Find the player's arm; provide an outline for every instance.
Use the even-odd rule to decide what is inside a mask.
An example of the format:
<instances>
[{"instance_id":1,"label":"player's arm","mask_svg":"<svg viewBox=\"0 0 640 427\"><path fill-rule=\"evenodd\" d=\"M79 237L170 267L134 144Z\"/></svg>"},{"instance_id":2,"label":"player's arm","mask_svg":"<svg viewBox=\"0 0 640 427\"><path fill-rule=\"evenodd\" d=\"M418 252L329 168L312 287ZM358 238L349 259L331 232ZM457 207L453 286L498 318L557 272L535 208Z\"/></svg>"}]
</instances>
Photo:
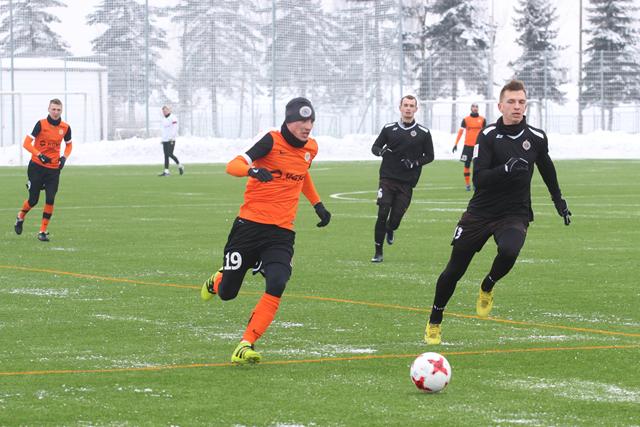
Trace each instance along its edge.
<instances>
[{"instance_id":1,"label":"player's arm","mask_svg":"<svg viewBox=\"0 0 640 427\"><path fill-rule=\"evenodd\" d=\"M45 155L38 150L34 145L35 140L37 135L40 133L41 129L40 121L38 121L35 126L31 134L26 136L23 142L23 147L33 155L37 157L42 163L51 163L51 158Z\"/></svg>"},{"instance_id":2,"label":"player's arm","mask_svg":"<svg viewBox=\"0 0 640 427\"><path fill-rule=\"evenodd\" d=\"M423 148L421 156L417 159L417 163L419 166L423 166L427 164L432 162L435 158L432 138L430 132L427 132L423 141L422 146Z\"/></svg>"},{"instance_id":3,"label":"player's arm","mask_svg":"<svg viewBox=\"0 0 640 427\"><path fill-rule=\"evenodd\" d=\"M72 149L71 129L69 126L66 133L64 137L65 145L63 156L60 157L59 162L58 169L63 169L65 165L67 159L71 153Z\"/></svg>"},{"instance_id":4,"label":"player's arm","mask_svg":"<svg viewBox=\"0 0 640 427\"><path fill-rule=\"evenodd\" d=\"M171 133L170 140L176 141L174 140L176 139L178 132L178 122L176 118L171 115L171 120L170 135Z\"/></svg>"},{"instance_id":5,"label":"player's arm","mask_svg":"<svg viewBox=\"0 0 640 427\"><path fill-rule=\"evenodd\" d=\"M267 133L245 153L237 156L227 164L226 171L230 175L238 177L250 176L264 182L272 180L273 178L272 174L266 168L257 168L251 167L254 161L267 155L273 149L273 136L269 133Z\"/></svg>"},{"instance_id":6,"label":"player's arm","mask_svg":"<svg viewBox=\"0 0 640 427\"><path fill-rule=\"evenodd\" d=\"M323 227L327 225L330 221L331 217L331 213L327 211L322 202L311 177L311 175L308 171L303 182L302 192L309 201L313 206L317 214L321 221L316 225L319 227Z\"/></svg>"},{"instance_id":7,"label":"player's arm","mask_svg":"<svg viewBox=\"0 0 640 427\"><path fill-rule=\"evenodd\" d=\"M389 152L393 152L389 148L387 144L385 132L384 127L375 141L371 148L371 152L376 156L383 156Z\"/></svg>"},{"instance_id":8,"label":"player's arm","mask_svg":"<svg viewBox=\"0 0 640 427\"><path fill-rule=\"evenodd\" d=\"M547 151L546 150L543 154L539 155L536 161L536 165L550 194L555 207L559 215L563 218L565 225L569 225L571 221L570 219L571 213L568 208L568 204L563 198L558 182L556 169ZM546 141L546 135L545 137L545 143Z\"/></svg>"},{"instance_id":9,"label":"player's arm","mask_svg":"<svg viewBox=\"0 0 640 427\"><path fill-rule=\"evenodd\" d=\"M461 123L459 131L458 131L454 146L452 150L452 151L454 154L457 150L457 146L459 142L459 141L463 134L466 127L466 123L464 119L463 119Z\"/></svg>"}]
</instances>

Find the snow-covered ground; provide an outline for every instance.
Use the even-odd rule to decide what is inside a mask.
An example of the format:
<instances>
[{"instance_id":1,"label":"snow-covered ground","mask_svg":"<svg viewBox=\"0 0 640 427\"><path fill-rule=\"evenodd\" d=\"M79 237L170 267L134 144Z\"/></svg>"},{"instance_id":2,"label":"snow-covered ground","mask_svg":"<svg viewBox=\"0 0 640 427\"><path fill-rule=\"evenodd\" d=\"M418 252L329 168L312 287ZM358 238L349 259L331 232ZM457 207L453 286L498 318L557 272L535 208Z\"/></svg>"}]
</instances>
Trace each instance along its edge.
<instances>
[{"instance_id":1,"label":"snow-covered ground","mask_svg":"<svg viewBox=\"0 0 640 427\"><path fill-rule=\"evenodd\" d=\"M549 135L550 152L552 159L640 159L640 135L610 132L596 132L585 135ZM161 164L163 157L161 145L158 138L148 139L133 138L119 141L75 142L68 165ZM235 139L179 137L176 144L175 154L184 164L226 162L244 151L252 145L252 139ZM315 161L340 160L372 160L377 159L370 153L370 148L377 135L349 135L341 138L318 136L319 153ZM19 144L0 148L0 166L11 166L26 165L30 156ZM436 159L457 159L460 152L452 154L451 149L455 140L455 135L441 132L433 132L433 136Z\"/></svg>"}]
</instances>

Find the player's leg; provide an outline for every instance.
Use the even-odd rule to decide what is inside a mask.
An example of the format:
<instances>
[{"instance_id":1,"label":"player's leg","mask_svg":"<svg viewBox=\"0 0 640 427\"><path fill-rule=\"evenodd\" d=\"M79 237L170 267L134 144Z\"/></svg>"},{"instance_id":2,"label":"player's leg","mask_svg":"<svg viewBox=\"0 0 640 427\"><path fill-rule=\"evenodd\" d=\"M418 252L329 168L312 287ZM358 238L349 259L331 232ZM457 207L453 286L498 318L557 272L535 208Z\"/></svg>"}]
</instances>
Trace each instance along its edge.
<instances>
[{"instance_id":1,"label":"player's leg","mask_svg":"<svg viewBox=\"0 0 640 427\"><path fill-rule=\"evenodd\" d=\"M394 240L394 232L398 229L400 224L410 205L412 198L412 192L413 190L411 186L407 184L398 184L392 206L386 226L387 242L391 245Z\"/></svg>"},{"instance_id":2,"label":"player's leg","mask_svg":"<svg viewBox=\"0 0 640 427\"><path fill-rule=\"evenodd\" d=\"M387 227L387 223L393 202L395 196L390 181L381 177L379 184L376 203L378 207L377 219L374 228L374 236L375 252L374 257L370 260L373 262L383 262L383 245L386 234Z\"/></svg>"},{"instance_id":3,"label":"player's leg","mask_svg":"<svg viewBox=\"0 0 640 427\"><path fill-rule=\"evenodd\" d=\"M164 160L164 169L162 173L158 175L161 176L168 176L169 174L169 153L171 148L168 141L162 141Z\"/></svg>"},{"instance_id":4,"label":"player's leg","mask_svg":"<svg viewBox=\"0 0 640 427\"><path fill-rule=\"evenodd\" d=\"M42 217L41 225L38 236L38 239L42 241L49 241L48 233L47 229L53 213L56 194L58 190L60 171L56 169L46 171L44 183L45 187L45 204Z\"/></svg>"},{"instance_id":5,"label":"player's leg","mask_svg":"<svg viewBox=\"0 0 640 427\"><path fill-rule=\"evenodd\" d=\"M472 158L468 157L464 164L463 173L464 178L466 191L471 191L470 178L471 180L471 162Z\"/></svg>"},{"instance_id":6,"label":"player's leg","mask_svg":"<svg viewBox=\"0 0 640 427\"><path fill-rule=\"evenodd\" d=\"M177 157L174 154L175 145L175 141L170 141L169 144L168 156L180 167L181 166L179 161Z\"/></svg>"},{"instance_id":7,"label":"player's leg","mask_svg":"<svg viewBox=\"0 0 640 427\"><path fill-rule=\"evenodd\" d=\"M23 225L25 217L30 210L37 205L40 196L40 192L43 185L43 168L32 162L28 166L27 174L28 176L27 187L29 194L28 198L23 203L22 207L18 213L14 227L16 234L21 234L23 229Z\"/></svg>"},{"instance_id":8,"label":"player's leg","mask_svg":"<svg viewBox=\"0 0 640 427\"><path fill-rule=\"evenodd\" d=\"M247 326L240 343L232 356L232 363L255 363L261 360L261 355L255 351L254 344L266 331L273 321L278 310L281 298L291 274L291 264L295 235L292 231L278 228L273 228L267 237L268 241L260 255L263 265L265 280L265 292L256 305L251 315Z\"/></svg>"},{"instance_id":9,"label":"player's leg","mask_svg":"<svg viewBox=\"0 0 640 427\"><path fill-rule=\"evenodd\" d=\"M465 212L458 223L451 243L453 247L449 262L437 280L434 299L425 335L425 341L429 344L439 344L441 340L440 324L442 323L443 313L456 288L457 283L466 271L473 257L484 245L491 235L491 230L487 225L487 221Z\"/></svg>"},{"instance_id":10,"label":"player's leg","mask_svg":"<svg viewBox=\"0 0 640 427\"><path fill-rule=\"evenodd\" d=\"M482 282L477 300L476 309L478 315L484 317L488 316L492 309L493 305L493 289L498 280L504 277L512 268L516 261L520 251L524 244L526 236L527 224L523 222L516 222L504 226L504 228L497 230L494 236L497 246L497 254L493 262L491 269Z\"/></svg>"}]
</instances>

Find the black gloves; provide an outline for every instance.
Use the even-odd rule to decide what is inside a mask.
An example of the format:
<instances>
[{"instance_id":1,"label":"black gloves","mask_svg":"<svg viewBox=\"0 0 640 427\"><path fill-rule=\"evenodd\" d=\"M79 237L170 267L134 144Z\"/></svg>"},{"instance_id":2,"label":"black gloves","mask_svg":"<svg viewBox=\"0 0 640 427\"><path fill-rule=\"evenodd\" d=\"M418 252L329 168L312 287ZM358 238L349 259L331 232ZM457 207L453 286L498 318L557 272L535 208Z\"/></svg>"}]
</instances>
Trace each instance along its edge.
<instances>
[{"instance_id":1,"label":"black gloves","mask_svg":"<svg viewBox=\"0 0 640 427\"><path fill-rule=\"evenodd\" d=\"M379 147L375 145L372 148L372 153L377 156L384 156L387 152L391 152L393 151L389 149L387 145L382 146L384 147Z\"/></svg>"},{"instance_id":2,"label":"black gloves","mask_svg":"<svg viewBox=\"0 0 640 427\"><path fill-rule=\"evenodd\" d=\"M517 173L521 172L528 171L528 163L525 159L521 158L516 158L512 157L504 164L505 172L510 173Z\"/></svg>"},{"instance_id":3,"label":"black gloves","mask_svg":"<svg viewBox=\"0 0 640 427\"><path fill-rule=\"evenodd\" d=\"M413 161L409 159L404 158L400 160L402 161L401 162L405 168L410 169L412 169L418 166L418 162L417 160Z\"/></svg>"},{"instance_id":4,"label":"black gloves","mask_svg":"<svg viewBox=\"0 0 640 427\"><path fill-rule=\"evenodd\" d=\"M46 164L51 162L51 158L41 153L37 156L41 162Z\"/></svg>"},{"instance_id":5,"label":"black gloves","mask_svg":"<svg viewBox=\"0 0 640 427\"><path fill-rule=\"evenodd\" d=\"M62 156L61 156L59 160L59 164L58 169L61 170L63 169L66 161L66 157Z\"/></svg>"},{"instance_id":6,"label":"black gloves","mask_svg":"<svg viewBox=\"0 0 640 427\"><path fill-rule=\"evenodd\" d=\"M452 153L455 153L456 152L458 147L456 146L458 145L454 145L452 149Z\"/></svg>"},{"instance_id":7,"label":"black gloves","mask_svg":"<svg viewBox=\"0 0 640 427\"><path fill-rule=\"evenodd\" d=\"M559 215L563 217L564 223L567 227L571 222L570 216L572 215L568 208L567 202L561 197L552 198L555 206L555 207Z\"/></svg>"},{"instance_id":8,"label":"black gloves","mask_svg":"<svg viewBox=\"0 0 640 427\"><path fill-rule=\"evenodd\" d=\"M321 221L317 223L317 227L323 227L330 223L331 216L331 212L327 211L322 202L319 202L313 206L317 214Z\"/></svg>"},{"instance_id":9,"label":"black gloves","mask_svg":"<svg viewBox=\"0 0 640 427\"><path fill-rule=\"evenodd\" d=\"M261 182L267 182L272 180L273 176L267 169L263 168L250 168L248 172L249 176L259 180Z\"/></svg>"}]
</instances>

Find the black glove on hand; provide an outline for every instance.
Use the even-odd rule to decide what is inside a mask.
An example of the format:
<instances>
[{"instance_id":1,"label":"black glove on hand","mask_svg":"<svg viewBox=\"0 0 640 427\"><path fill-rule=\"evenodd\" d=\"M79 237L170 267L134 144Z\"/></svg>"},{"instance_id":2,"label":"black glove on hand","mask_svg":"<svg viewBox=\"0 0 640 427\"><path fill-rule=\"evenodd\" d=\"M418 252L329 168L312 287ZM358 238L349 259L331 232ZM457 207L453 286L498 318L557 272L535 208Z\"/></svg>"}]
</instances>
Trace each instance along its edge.
<instances>
[{"instance_id":1,"label":"black glove on hand","mask_svg":"<svg viewBox=\"0 0 640 427\"><path fill-rule=\"evenodd\" d=\"M327 211L322 202L318 202L318 203L314 205L314 210L315 208L316 213L321 220L318 224L317 222L317 227L323 227L329 224L331 217L331 212Z\"/></svg>"},{"instance_id":2,"label":"black glove on hand","mask_svg":"<svg viewBox=\"0 0 640 427\"><path fill-rule=\"evenodd\" d=\"M384 156L387 152L391 152L393 151L389 149L387 145L382 146L384 147L373 146L372 149L372 153L377 156Z\"/></svg>"},{"instance_id":3,"label":"black glove on hand","mask_svg":"<svg viewBox=\"0 0 640 427\"><path fill-rule=\"evenodd\" d=\"M458 149L457 145L454 145L452 149L452 153L456 153L457 149Z\"/></svg>"},{"instance_id":4,"label":"black glove on hand","mask_svg":"<svg viewBox=\"0 0 640 427\"><path fill-rule=\"evenodd\" d=\"M46 164L51 162L51 159L47 156L41 153L37 156L41 162Z\"/></svg>"},{"instance_id":5,"label":"black glove on hand","mask_svg":"<svg viewBox=\"0 0 640 427\"><path fill-rule=\"evenodd\" d=\"M59 164L58 169L61 170L63 169L66 161L66 157L62 156L61 156L59 160Z\"/></svg>"},{"instance_id":6,"label":"black glove on hand","mask_svg":"<svg viewBox=\"0 0 640 427\"><path fill-rule=\"evenodd\" d=\"M413 169L413 168L418 166L418 162L417 161L413 161L405 158L400 160L402 161L401 162L405 168L409 169Z\"/></svg>"},{"instance_id":7,"label":"black glove on hand","mask_svg":"<svg viewBox=\"0 0 640 427\"><path fill-rule=\"evenodd\" d=\"M563 216L564 224L568 226L571 222L570 216L572 215L568 208L567 202L562 198L560 197L561 198L553 199L553 201L556 209L558 213L562 218Z\"/></svg>"},{"instance_id":8,"label":"black glove on hand","mask_svg":"<svg viewBox=\"0 0 640 427\"><path fill-rule=\"evenodd\" d=\"M261 182L267 182L272 180L273 176L267 169L263 168L250 168L248 172L249 176L259 180Z\"/></svg>"},{"instance_id":9,"label":"black glove on hand","mask_svg":"<svg viewBox=\"0 0 640 427\"><path fill-rule=\"evenodd\" d=\"M517 173L521 172L528 171L528 163L525 159L521 158L516 158L512 157L504 164L505 172L510 173Z\"/></svg>"}]
</instances>

